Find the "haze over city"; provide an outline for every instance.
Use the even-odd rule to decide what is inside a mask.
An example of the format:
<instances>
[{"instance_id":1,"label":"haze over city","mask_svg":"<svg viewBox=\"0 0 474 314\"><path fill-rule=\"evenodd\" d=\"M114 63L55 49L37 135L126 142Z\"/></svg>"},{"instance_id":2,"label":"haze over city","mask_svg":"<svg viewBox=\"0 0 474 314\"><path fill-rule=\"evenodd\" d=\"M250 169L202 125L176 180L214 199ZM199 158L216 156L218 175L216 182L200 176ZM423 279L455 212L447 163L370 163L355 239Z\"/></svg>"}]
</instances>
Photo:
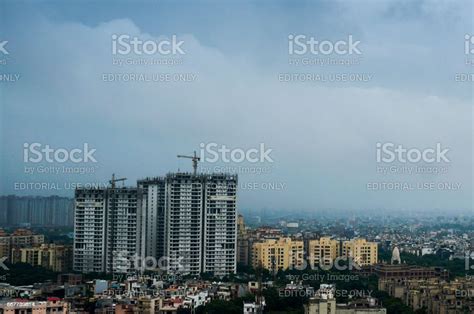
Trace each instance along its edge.
<instances>
[{"instance_id":1,"label":"haze over city","mask_svg":"<svg viewBox=\"0 0 474 314\"><path fill-rule=\"evenodd\" d=\"M114 1L0 0L0 313L71 314L474 314L473 108L474 58L474 2L466 0L334 0L214 1L124 0Z\"/></svg>"}]
</instances>

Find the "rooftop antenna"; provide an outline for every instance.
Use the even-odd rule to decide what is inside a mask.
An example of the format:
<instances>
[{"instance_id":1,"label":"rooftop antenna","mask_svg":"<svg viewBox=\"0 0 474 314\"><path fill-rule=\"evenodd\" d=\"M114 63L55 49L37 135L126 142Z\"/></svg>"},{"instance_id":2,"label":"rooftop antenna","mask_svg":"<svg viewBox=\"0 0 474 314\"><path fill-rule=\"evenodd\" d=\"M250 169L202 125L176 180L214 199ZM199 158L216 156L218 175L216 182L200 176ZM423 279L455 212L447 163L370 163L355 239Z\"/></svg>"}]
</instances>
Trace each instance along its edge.
<instances>
[{"instance_id":1,"label":"rooftop antenna","mask_svg":"<svg viewBox=\"0 0 474 314\"><path fill-rule=\"evenodd\" d=\"M196 175L197 171L198 161L200 161L200 157L197 157L196 151L194 151L194 156L181 155L177 155L178 158L187 158L192 160L193 172L194 175Z\"/></svg>"}]
</instances>

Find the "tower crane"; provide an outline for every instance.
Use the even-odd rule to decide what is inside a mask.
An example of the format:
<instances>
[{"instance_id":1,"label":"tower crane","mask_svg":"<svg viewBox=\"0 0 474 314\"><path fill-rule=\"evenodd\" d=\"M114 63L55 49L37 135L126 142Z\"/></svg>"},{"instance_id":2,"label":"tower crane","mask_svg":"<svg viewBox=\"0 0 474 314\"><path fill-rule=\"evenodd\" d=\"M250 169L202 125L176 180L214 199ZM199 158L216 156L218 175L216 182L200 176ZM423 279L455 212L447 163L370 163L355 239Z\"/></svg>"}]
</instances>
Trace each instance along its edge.
<instances>
[{"instance_id":1,"label":"tower crane","mask_svg":"<svg viewBox=\"0 0 474 314\"><path fill-rule=\"evenodd\" d=\"M111 185L112 189L116 188L115 187L115 183L120 181L124 182L127 178L121 178L117 179L115 178L115 174L112 174L112 178L113 179L109 180L109 182Z\"/></svg>"},{"instance_id":2,"label":"tower crane","mask_svg":"<svg viewBox=\"0 0 474 314\"><path fill-rule=\"evenodd\" d=\"M177 155L178 158L187 158L192 160L193 172L195 176L197 172L198 161L200 161L200 157L197 157L196 152L195 150L193 156L181 155Z\"/></svg>"}]
</instances>

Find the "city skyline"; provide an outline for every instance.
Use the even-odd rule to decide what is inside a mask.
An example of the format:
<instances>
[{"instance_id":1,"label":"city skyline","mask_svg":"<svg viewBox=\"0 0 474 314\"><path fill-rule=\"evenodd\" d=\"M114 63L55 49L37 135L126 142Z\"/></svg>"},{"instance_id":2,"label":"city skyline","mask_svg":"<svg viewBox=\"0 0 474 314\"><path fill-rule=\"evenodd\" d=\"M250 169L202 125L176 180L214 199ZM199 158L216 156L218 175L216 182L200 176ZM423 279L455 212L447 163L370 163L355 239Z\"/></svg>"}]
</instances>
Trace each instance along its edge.
<instances>
[{"instance_id":1,"label":"city skyline","mask_svg":"<svg viewBox=\"0 0 474 314\"><path fill-rule=\"evenodd\" d=\"M474 313L474 18L473 0L224 0L121 0L112 2L96 0L0 0L0 313L65 314L455 314Z\"/></svg>"}]
</instances>

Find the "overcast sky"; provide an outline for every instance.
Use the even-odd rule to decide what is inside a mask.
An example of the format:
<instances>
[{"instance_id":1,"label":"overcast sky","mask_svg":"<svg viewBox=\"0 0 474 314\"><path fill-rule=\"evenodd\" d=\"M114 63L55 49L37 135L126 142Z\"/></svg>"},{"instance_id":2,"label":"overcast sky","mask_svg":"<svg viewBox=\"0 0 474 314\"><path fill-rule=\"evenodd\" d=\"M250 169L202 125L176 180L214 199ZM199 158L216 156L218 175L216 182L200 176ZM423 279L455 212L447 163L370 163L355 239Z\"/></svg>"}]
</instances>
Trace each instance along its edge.
<instances>
[{"instance_id":1,"label":"overcast sky","mask_svg":"<svg viewBox=\"0 0 474 314\"><path fill-rule=\"evenodd\" d=\"M179 170L191 171L191 160L175 158L177 154L200 153L200 143L245 150L266 146L271 160L260 162L200 162L201 170L239 169L239 208L247 210L264 208L308 210L328 209L472 209L472 124L473 114L472 81L462 81L473 71L474 55L465 52L466 35L474 34L472 1L291 1L161 2L88 2L0 1L0 39L9 55L0 54L1 151L0 186L2 194L35 195L73 195L72 183L105 183L113 173L128 178L127 185L134 185L136 179ZM448 162L420 163L377 163L376 143L391 143L422 151L440 144L447 152ZM89 145L97 162L61 163L57 161L36 163L24 160L24 143L35 143L70 150ZM157 42L176 38L185 54L167 55L113 55L113 35ZM361 54L289 55L289 35L302 35L331 43L352 38ZM108 81L111 73L176 78L190 81L154 82ZM376 167L432 167L445 172L438 174L380 174ZM115 65L114 60L172 60L178 65ZM77 169L88 169L92 174L43 174L46 168L64 165ZM294 65L289 62L322 61L328 59L354 63L346 65ZM374 189L374 183L400 184L407 188L403 191ZM310 74L311 81L285 81L294 73ZM347 82L321 81L345 75ZM261 170L266 173L250 175L243 172ZM49 183L39 187L28 183Z\"/></svg>"}]
</instances>

